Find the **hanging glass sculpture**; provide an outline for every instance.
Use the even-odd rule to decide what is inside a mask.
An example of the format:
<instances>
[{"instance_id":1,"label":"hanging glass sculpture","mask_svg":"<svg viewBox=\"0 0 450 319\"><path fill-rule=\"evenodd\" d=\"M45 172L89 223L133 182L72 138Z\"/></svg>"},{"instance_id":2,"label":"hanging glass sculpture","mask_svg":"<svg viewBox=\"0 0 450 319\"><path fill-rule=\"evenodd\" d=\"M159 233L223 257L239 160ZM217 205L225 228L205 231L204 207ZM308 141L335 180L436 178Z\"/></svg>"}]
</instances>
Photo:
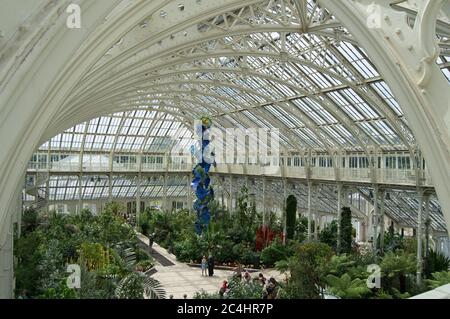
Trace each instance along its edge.
<instances>
[{"instance_id":1,"label":"hanging glass sculpture","mask_svg":"<svg viewBox=\"0 0 450 319\"><path fill-rule=\"evenodd\" d=\"M210 221L210 210L209 205L214 199L214 191L210 184L209 172L211 165L215 165L214 158L214 153L211 149L210 144L210 128L212 124L211 120L204 116L201 120L201 124L198 124L196 128L196 132L201 141L201 147L196 148L192 146L191 153L195 158L197 163L192 171L194 178L191 184L197 198L193 204L193 208L197 213L197 219L195 226L197 234L201 234L208 226Z\"/></svg>"}]
</instances>

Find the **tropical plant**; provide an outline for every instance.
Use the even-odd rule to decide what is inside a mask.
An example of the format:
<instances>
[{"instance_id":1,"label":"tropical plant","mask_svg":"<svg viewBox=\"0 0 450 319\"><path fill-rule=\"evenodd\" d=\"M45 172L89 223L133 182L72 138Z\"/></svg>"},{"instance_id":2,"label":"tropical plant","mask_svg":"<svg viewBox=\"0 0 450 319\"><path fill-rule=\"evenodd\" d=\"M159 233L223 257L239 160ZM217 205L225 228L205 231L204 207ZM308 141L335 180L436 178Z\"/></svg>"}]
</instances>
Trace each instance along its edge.
<instances>
[{"instance_id":1,"label":"tropical plant","mask_svg":"<svg viewBox=\"0 0 450 319\"><path fill-rule=\"evenodd\" d=\"M348 274L344 274L339 277L331 274L326 276L326 281L328 285L327 289L334 295L341 298L346 299L357 299L366 297L372 292L367 286L366 280L361 279L357 278L352 280L351 276Z\"/></svg>"},{"instance_id":2,"label":"tropical plant","mask_svg":"<svg viewBox=\"0 0 450 319\"><path fill-rule=\"evenodd\" d=\"M295 234L294 239L298 241L299 242L303 242L306 238L307 231L308 227L308 221L307 217L300 215L299 214L299 218L296 221L295 230ZM313 222L313 228L314 226L314 220Z\"/></svg>"},{"instance_id":3,"label":"tropical plant","mask_svg":"<svg viewBox=\"0 0 450 319\"><path fill-rule=\"evenodd\" d=\"M45 289L41 295L40 294L39 298L44 299L76 299L77 297L76 291L68 287L65 279L61 279L63 280L60 280L57 286Z\"/></svg>"},{"instance_id":4,"label":"tropical plant","mask_svg":"<svg viewBox=\"0 0 450 319\"><path fill-rule=\"evenodd\" d=\"M165 291L157 280L151 277L139 272L132 272L127 276L120 281L115 291L116 297L119 299L164 299L166 295Z\"/></svg>"},{"instance_id":5,"label":"tropical plant","mask_svg":"<svg viewBox=\"0 0 450 319\"><path fill-rule=\"evenodd\" d=\"M104 248L100 243L93 243L85 242L80 245L79 252L79 262L87 267L89 271L101 269L109 263L108 250Z\"/></svg>"},{"instance_id":6,"label":"tropical plant","mask_svg":"<svg viewBox=\"0 0 450 319\"><path fill-rule=\"evenodd\" d=\"M343 255L335 255L331 257L329 264L329 273L333 275L335 275L339 277L348 272L350 268L356 267L355 266L356 262L350 256L346 254L341 254Z\"/></svg>"},{"instance_id":7,"label":"tropical plant","mask_svg":"<svg viewBox=\"0 0 450 319\"><path fill-rule=\"evenodd\" d=\"M426 281L427 285L430 289L435 289L444 285L449 284L450 284L450 272L448 271L443 271L439 272L436 272L431 274L431 279L427 279Z\"/></svg>"},{"instance_id":8,"label":"tropical plant","mask_svg":"<svg viewBox=\"0 0 450 319\"><path fill-rule=\"evenodd\" d=\"M271 244L264 249L262 250L260 259L262 264L263 264L267 267L272 267L274 266L276 262L286 259L292 254L292 252L289 246L287 246L283 245L280 239L275 239Z\"/></svg>"},{"instance_id":9,"label":"tropical plant","mask_svg":"<svg viewBox=\"0 0 450 319\"><path fill-rule=\"evenodd\" d=\"M387 291L394 289L392 288L398 289L401 293L405 293L407 289L407 277L414 274L416 269L416 260L414 255L400 251L395 252L397 253L389 252L383 257L380 265L382 274L383 275L382 282L383 288Z\"/></svg>"},{"instance_id":10,"label":"tropical plant","mask_svg":"<svg viewBox=\"0 0 450 319\"><path fill-rule=\"evenodd\" d=\"M287 284L283 289L283 297L289 298L312 299L318 299L323 298L323 290L326 286L325 277L328 273L329 262L334 253L328 245L322 243L310 242L298 246L295 255L286 262L278 263L277 266L280 271L284 271L288 270L290 273L290 277Z\"/></svg>"},{"instance_id":11,"label":"tropical plant","mask_svg":"<svg viewBox=\"0 0 450 319\"><path fill-rule=\"evenodd\" d=\"M432 250L430 250L427 257L425 259L425 266L424 268L426 277L429 278L433 272L434 273L435 273L443 271L448 271L450 267L450 259L443 254L439 252Z\"/></svg>"}]
</instances>

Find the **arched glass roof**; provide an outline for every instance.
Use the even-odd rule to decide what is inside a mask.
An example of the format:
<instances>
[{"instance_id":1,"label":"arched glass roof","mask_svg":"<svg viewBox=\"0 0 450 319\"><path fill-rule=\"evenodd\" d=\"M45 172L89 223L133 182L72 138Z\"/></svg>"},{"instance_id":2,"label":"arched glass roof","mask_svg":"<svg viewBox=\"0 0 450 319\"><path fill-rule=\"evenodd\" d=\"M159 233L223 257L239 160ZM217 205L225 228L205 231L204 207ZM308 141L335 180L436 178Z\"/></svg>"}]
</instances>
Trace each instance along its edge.
<instances>
[{"instance_id":1,"label":"arched glass roof","mask_svg":"<svg viewBox=\"0 0 450 319\"><path fill-rule=\"evenodd\" d=\"M218 127L264 127L280 129L282 146L287 150L312 149L323 152L335 150L363 151L373 147L385 150L410 150L416 147L416 143L403 113L392 93L365 52L337 20L313 1L306 1L306 7L299 6L296 0L259 1L192 26L185 26L185 34L193 27L202 35L197 41L175 46L169 43L182 35L173 33L168 39L161 39L156 43L148 42L144 34L149 32L144 21L107 52L77 88L72 99L75 104L89 103L93 106L110 105L109 109L138 109L138 111L117 113L109 117L102 117L70 129L50 141L52 150L65 149L76 150L84 146L88 150L104 150L159 152L164 151L170 138L188 138L188 128L194 120L206 115L212 117ZM438 61L445 75L450 77L448 35L438 34L441 39L442 54ZM151 122L162 121L154 127ZM178 130L183 124L187 125L185 129ZM156 115L165 112L170 114Z\"/></svg>"},{"instance_id":2,"label":"arched glass roof","mask_svg":"<svg viewBox=\"0 0 450 319\"><path fill-rule=\"evenodd\" d=\"M314 1L274 0L261 0L243 4L241 8L221 12L200 22L190 22L158 39L153 39L147 21L143 21L109 49L73 91L68 103L73 106L85 105L99 110L100 118L86 119L75 114L80 124L66 130L41 146L38 150L66 153L139 154L166 153L175 147L186 150L193 143L192 130L193 122L204 115L211 117L215 126L223 130L227 128L276 128L280 130L280 145L285 152L298 152L309 150L323 153L348 152L368 153L372 149L387 152L405 151L413 153L418 147L402 109L368 55L341 23ZM437 61L444 75L450 80L450 51L448 23L441 21L436 29L442 52ZM54 199L76 200L77 179L70 180L56 175L51 181ZM85 177L86 197L105 198L108 191L103 178L94 179L92 187L91 177ZM135 196L135 187L131 179L117 177L113 184L115 197ZM402 206L402 215L396 216L406 222L410 210L416 210L417 202L398 199L391 207ZM145 188L149 196L157 196L159 188L149 181ZM443 228L442 217L435 217L434 228ZM415 20L414 12L398 7L408 13L410 20ZM161 18L178 13L160 11ZM173 193L183 196L181 188ZM436 214L441 214L435 200ZM395 216L396 212L393 207L390 215Z\"/></svg>"}]
</instances>

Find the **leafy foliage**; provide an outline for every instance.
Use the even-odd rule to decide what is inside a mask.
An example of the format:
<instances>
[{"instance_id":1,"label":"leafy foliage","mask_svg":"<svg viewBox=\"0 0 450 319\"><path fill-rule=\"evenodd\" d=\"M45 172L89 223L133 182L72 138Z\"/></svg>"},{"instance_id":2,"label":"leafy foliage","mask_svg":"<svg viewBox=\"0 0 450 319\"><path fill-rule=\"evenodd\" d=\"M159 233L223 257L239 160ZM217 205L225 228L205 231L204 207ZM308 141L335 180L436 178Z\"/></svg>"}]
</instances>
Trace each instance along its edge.
<instances>
[{"instance_id":1,"label":"leafy foliage","mask_svg":"<svg viewBox=\"0 0 450 319\"><path fill-rule=\"evenodd\" d=\"M392 252L387 253L382 260L380 265L383 277L382 276L382 281L383 289L390 292L394 292L394 288L404 294L407 290L408 278L409 277L415 274L416 268L416 260L414 255L401 251L397 251L396 253Z\"/></svg>"},{"instance_id":2,"label":"leafy foliage","mask_svg":"<svg viewBox=\"0 0 450 319\"><path fill-rule=\"evenodd\" d=\"M290 278L287 285L283 289L281 295L285 298L318 299L322 297L323 293L323 289L326 285L325 278L328 272L328 264L333 254L331 249L327 244L311 242L299 245L294 256L288 260L287 265L285 263L281 263L282 269L279 270L286 270L286 265L290 272Z\"/></svg>"},{"instance_id":3,"label":"leafy foliage","mask_svg":"<svg viewBox=\"0 0 450 319\"><path fill-rule=\"evenodd\" d=\"M106 205L106 210L98 216L94 216L87 210L83 210L80 214L60 215L53 212L47 215L38 216L39 224L34 227L29 227L17 241L15 248L15 254L17 258L16 272L16 294L21 297L32 298L116 298L115 292L117 284L123 279L132 274L138 274L134 278L143 275L140 271L146 271L154 265L152 259L138 249L136 236L131 226L126 223L120 212L120 205ZM79 263L82 269L81 278L81 289L68 289L66 282L68 275L66 271L67 264ZM161 297L161 291L148 290L148 285L156 285L145 280L143 284L149 297ZM123 287L132 291L139 280L123 281ZM127 297L135 298L136 294Z\"/></svg>"},{"instance_id":4,"label":"leafy foliage","mask_svg":"<svg viewBox=\"0 0 450 319\"><path fill-rule=\"evenodd\" d=\"M435 273L444 271L448 271L450 267L450 259L443 254L439 252L433 251L435 250L430 250L428 254L428 256L425 260L425 273L428 278L430 277L432 273Z\"/></svg>"},{"instance_id":5,"label":"leafy foliage","mask_svg":"<svg viewBox=\"0 0 450 319\"><path fill-rule=\"evenodd\" d=\"M327 275L326 280L327 284L331 287L329 289L332 294L341 298L356 299L365 297L371 293L370 289L367 286L366 280L361 279L357 278L352 280L351 276L346 273L338 277L331 274Z\"/></svg>"},{"instance_id":6,"label":"leafy foliage","mask_svg":"<svg viewBox=\"0 0 450 319\"><path fill-rule=\"evenodd\" d=\"M426 282L427 284L430 289L435 289L439 287L450 283L450 272L446 271L442 271L440 272L436 272L431 274L431 279L427 279Z\"/></svg>"},{"instance_id":7,"label":"leafy foliage","mask_svg":"<svg viewBox=\"0 0 450 319\"><path fill-rule=\"evenodd\" d=\"M290 246L283 245L281 241L277 239L273 241L271 245L265 248L261 253L261 262L267 267L272 267L274 266L276 262L286 259L290 256L292 255L292 250Z\"/></svg>"}]
</instances>

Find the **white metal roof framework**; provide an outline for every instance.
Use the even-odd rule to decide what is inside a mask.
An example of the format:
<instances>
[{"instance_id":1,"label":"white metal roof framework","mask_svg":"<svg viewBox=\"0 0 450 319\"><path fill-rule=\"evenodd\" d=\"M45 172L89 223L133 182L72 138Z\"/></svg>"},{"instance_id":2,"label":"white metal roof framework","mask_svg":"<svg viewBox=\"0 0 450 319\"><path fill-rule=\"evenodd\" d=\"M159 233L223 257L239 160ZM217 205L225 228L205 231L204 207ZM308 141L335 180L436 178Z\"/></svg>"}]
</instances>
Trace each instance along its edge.
<instances>
[{"instance_id":1,"label":"white metal roof framework","mask_svg":"<svg viewBox=\"0 0 450 319\"><path fill-rule=\"evenodd\" d=\"M331 155L356 152L370 154L381 152L408 151L412 157L417 155L418 147L404 115L391 91L366 54L340 22L314 1L267 0L255 1L200 22L185 26L185 30L174 33L157 41L145 41L149 21L143 21L114 45L94 67L72 94L71 104L84 104L119 112L87 121L66 130L41 146L39 152L78 154L98 153L103 154L164 154L174 147L188 148L192 141L192 122L204 115L212 117L216 126L222 129L229 127L254 127L279 128L281 133L280 143L285 153L295 152L304 153L311 151ZM50 182L51 200L71 200L77 197L78 178L74 177L53 176ZM437 62L445 76L450 80L450 52L448 23L439 22L437 32L440 41L441 53ZM84 199L107 197L108 187L104 179L84 177ZM136 191L131 179L115 177L113 189L114 197L133 197ZM186 37L192 28L205 34L201 40L180 46L176 45L176 37ZM182 14L184 6L179 4L177 12L160 11L158 15L163 19L170 14ZM407 220L408 209L414 210L414 205L409 203L397 219ZM150 197L158 197L157 187L143 192ZM414 11L401 8L407 12L412 23L415 18ZM168 192L182 197L181 187L178 191ZM443 225L442 218L434 226L441 229ZM436 213L440 209L436 201Z\"/></svg>"}]
</instances>

